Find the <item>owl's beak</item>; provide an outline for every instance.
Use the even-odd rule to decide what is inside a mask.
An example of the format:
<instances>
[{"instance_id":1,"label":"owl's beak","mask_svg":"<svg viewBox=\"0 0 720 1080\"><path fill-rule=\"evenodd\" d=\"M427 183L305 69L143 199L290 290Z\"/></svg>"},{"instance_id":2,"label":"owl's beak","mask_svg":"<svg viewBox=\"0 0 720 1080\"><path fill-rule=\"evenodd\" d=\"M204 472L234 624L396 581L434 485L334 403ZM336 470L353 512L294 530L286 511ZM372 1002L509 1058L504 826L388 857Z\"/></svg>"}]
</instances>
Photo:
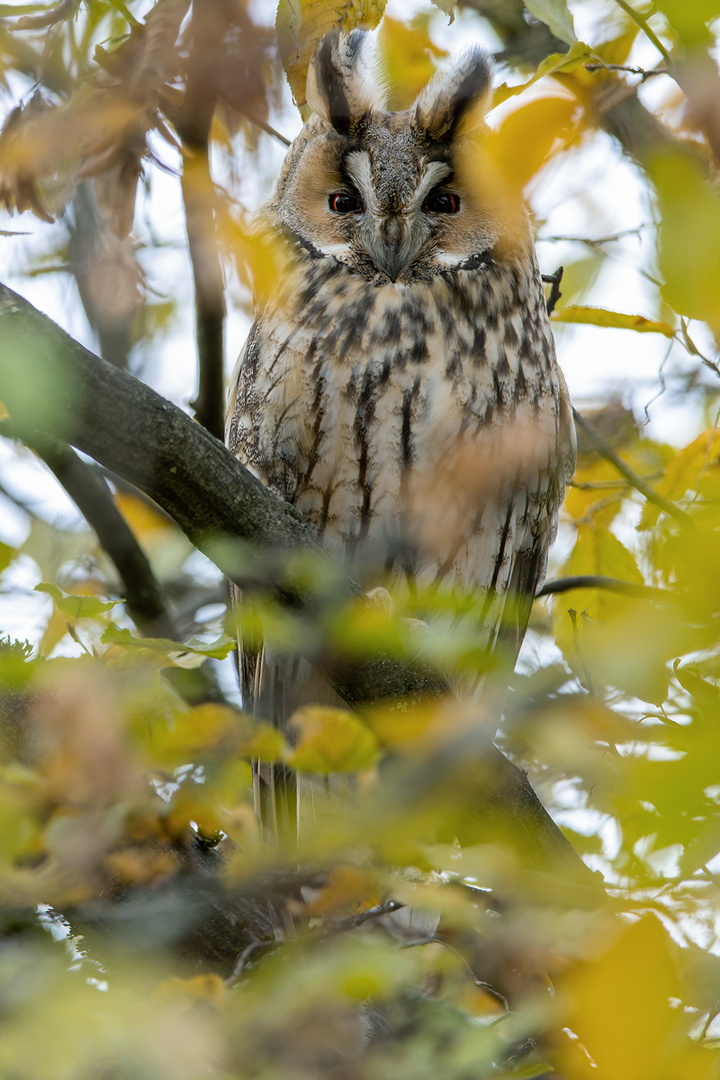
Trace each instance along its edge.
<instances>
[{"instance_id":1,"label":"owl's beak","mask_svg":"<svg viewBox=\"0 0 720 1080\"><path fill-rule=\"evenodd\" d=\"M386 273L392 282L396 281L399 275L406 266L405 255L401 243L398 241L387 244L378 254L374 261L379 268Z\"/></svg>"},{"instance_id":2,"label":"owl's beak","mask_svg":"<svg viewBox=\"0 0 720 1080\"><path fill-rule=\"evenodd\" d=\"M412 263L417 253L414 248L409 242L405 222L400 215L392 215L385 220L385 227L372 246L372 258L377 268L387 274L392 282L396 282L401 273Z\"/></svg>"}]
</instances>

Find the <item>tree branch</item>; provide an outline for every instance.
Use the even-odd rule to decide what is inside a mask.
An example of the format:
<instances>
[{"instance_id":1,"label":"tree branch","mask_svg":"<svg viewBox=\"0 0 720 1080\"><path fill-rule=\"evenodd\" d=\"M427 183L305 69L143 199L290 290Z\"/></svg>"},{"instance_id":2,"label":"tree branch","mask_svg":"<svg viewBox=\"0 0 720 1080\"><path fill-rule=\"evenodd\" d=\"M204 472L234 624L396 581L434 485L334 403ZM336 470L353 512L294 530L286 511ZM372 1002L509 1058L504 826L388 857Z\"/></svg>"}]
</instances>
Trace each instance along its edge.
<instances>
[{"instance_id":1,"label":"tree branch","mask_svg":"<svg viewBox=\"0 0 720 1080\"><path fill-rule=\"evenodd\" d=\"M669 597L673 595L669 591L631 583L623 580L601 575L576 575L562 578L546 582L535 595L536 599L549 595L558 594L577 589L597 588L620 592L631 596L655 598Z\"/></svg>"},{"instance_id":2,"label":"tree branch","mask_svg":"<svg viewBox=\"0 0 720 1080\"><path fill-rule=\"evenodd\" d=\"M0 420L0 435L20 440L35 451L48 466L94 530L101 545L115 566L124 588L128 610L139 629L146 635L175 638L176 632L161 590L148 561L123 516L115 504L108 486L96 467L88 465L70 447L51 436L10 419Z\"/></svg>"},{"instance_id":3,"label":"tree branch","mask_svg":"<svg viewBox=\"0 0 720 1080\"><path fill-rule=\"evenodd\" d=\"M671 63L670 56L660 40L648 24L648 16L638 12L629 4L624 0L616 0L616 2L622 9L636 24L645 34L661 55L667 64Z\"/></svg>"},{"instance_id":4,"label":"tree branch","mask_svg":"<svg viewBox=\"0 0 720 1080\"><path fill-rule=\"evenodd\" d=\"M693 526L692 517L656 491L652 486L630 468L598 431L573 408L573 415L575 422L586 434L594 450L614 466L627 482L652 503L679 523L686 527Z\"/></svg>"},{"instance_id":5,"label":"tree branch","mask_svg":"<svg viewBox=\"0 0 720 1080\"><path fill-rule=\"evenodd\" d=\"M195 291L196 331L198 350L198 394L192 405L199 421L217 438L222 439L224 430L224 283L216 236L215 210L215 191L210 170L209 143L211 126L217 100L213 70L216 42L222 39L224 28L222 6L217 10L193 3L190 28L192 40L187 67L187 88L181 108L173 119L183 144L184 153L181 183Z\"/></svg>"},{"instance_id":6,"label":"tree branch","mask_svg":"<svg viewBox=\"0 0 720 1080\"><path fill-rule=\"evenodd\" d=\"M146 386L93 355L15 293L0 284L0 396L15 419L71 443L143 490L177 521L191 541L242 587L247 584L248 548L271 554L271 558L251 564L250 574L275 572L275 595L285 603L310 613L318 612L318 597L292 583L286 562L293 552L321 552L318 541L295 510L272 494L202 427ZM480 833L476 838L510 834L542 867L556 866L597 900L600 887L541 804L523 772L514 765L480 731L450 744L431 761L405 764L402 788L407 799L422 799L431 787L457 796L456 779L459 772ZM351 706L403 698L403 709L419 700L445 697L450 691L447 681L434 671L380 656L356 664L329 651L310 658ZM353 597L359 589L328 560L328 572L335 575L334 598Z\"/></svg>"}]
</instances>

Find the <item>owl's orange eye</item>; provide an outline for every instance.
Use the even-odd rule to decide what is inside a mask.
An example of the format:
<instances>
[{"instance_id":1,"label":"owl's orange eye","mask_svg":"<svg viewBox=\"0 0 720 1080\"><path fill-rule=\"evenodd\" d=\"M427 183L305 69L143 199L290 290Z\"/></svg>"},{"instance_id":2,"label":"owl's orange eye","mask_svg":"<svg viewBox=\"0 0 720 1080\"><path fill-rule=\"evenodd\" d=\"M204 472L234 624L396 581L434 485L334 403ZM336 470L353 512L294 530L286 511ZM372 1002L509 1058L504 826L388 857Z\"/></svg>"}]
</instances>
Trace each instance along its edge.
<instances>
[{"instance_id":1,"label":"owl's orange eye","mask_svg":"<svg viewBox=\"0 0 720 1080\"><path fill-rule=\"evenodd\" d=\"M329 196L329 209L335 213L342 214L355 213L360 212L363 208L360 198L356 193L343 191L334 193Z\"/></svg>"},{"instance_id":2,"label":"owl's orange eye","mask_svg":"<svg viewBox=\"0 0 720 1080\"><path fill-rule=\"evenodd\" d=\"M423 211L432 213L445 214L454 214L458 212L460 208L460 199L456 194L449 192L437 192L428 196L423 205Z\"/></svg>"}]
</instances>

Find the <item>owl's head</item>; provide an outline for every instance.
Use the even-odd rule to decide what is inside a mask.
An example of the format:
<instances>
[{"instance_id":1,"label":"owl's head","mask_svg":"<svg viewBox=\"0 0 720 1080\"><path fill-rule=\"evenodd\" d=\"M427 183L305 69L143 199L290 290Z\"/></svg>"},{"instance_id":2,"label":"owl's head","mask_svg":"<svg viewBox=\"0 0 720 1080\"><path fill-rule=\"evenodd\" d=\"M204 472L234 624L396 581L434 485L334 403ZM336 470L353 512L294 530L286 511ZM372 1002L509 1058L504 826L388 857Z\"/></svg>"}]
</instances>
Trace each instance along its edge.
<instances>
[{"instance_id":1,"label":"owl's head","mask_svg":"<svg viewBox=\"0 0 720 1080\"><path fill-rule=\"evenodd\" d=\"M373 75L371 35L357 30L343 36L336 31L327 35L316 49L309 68L306 97L314 113L290 149L272 201L272 211L292 237L316 256L333 258L379 286L393 281L403 285L480 266L507 240L508 223L478 172L478 124L490 101L492 67L486 54L476 46L439 71L407 111L385 112L382 91Z\"/></svg>"}]
</instances>

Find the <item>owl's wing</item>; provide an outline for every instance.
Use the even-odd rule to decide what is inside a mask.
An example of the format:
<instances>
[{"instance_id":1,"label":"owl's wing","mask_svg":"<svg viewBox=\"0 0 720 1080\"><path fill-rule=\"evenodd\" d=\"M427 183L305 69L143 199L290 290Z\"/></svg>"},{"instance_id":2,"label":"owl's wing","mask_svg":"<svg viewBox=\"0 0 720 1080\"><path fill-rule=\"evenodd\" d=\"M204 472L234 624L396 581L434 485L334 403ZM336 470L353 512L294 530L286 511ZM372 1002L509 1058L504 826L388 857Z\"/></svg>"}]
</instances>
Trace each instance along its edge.
<instances>
[{"instance_id":1,"label":"owl's wing","mask_svg":"<svg viewBox=\"0 0 720 1080\"><path fill-rule=\"evenodd\" d=\"M506 589L496 628L496 641L504 653L508 663L514 666L524 639L534 598L545 578L549 549L557 533L559 511L563 501L565 488L573 476L577 453L576 433L568 389L562 372L558 371L558 436L555 466L545 479L544 512L516 538ZM527 500L523 512L519 513L521 520L527 516ZM516 504L512 512L517 516L521 509Z\"/></svg>"},{"instance_id":2,"label":"owl's wing","mask_svg":"<svg viewBox=\"0 0 720 1080\"><path fill-rule=\"evenodd\" d=\"M252 616L254 598L232 585L231 597L238 624L237 642L239 679L244 710L259 719L278 727L288 739L293 740L287 722L299 708L309 703L340 705L340 700L308 663L299 657L278 655L257 641L256 635L242 632L247 615ZM283 498L294 485L290 465L277 473L287 490L273 483L257 425L262 391L258 377L262 345L262 322L258 319L253 326L232 378L226 425L226 443L231 452L257 476ZM312 803L315 793L312 781L304 776L301 784L297 775L279 764L256 760L253 764L255 809L264 836L275 843L281 836L290 837L297 831L301 804ZM251 617L248 624L257 621Z\"/></svg>"}]
</instances>

